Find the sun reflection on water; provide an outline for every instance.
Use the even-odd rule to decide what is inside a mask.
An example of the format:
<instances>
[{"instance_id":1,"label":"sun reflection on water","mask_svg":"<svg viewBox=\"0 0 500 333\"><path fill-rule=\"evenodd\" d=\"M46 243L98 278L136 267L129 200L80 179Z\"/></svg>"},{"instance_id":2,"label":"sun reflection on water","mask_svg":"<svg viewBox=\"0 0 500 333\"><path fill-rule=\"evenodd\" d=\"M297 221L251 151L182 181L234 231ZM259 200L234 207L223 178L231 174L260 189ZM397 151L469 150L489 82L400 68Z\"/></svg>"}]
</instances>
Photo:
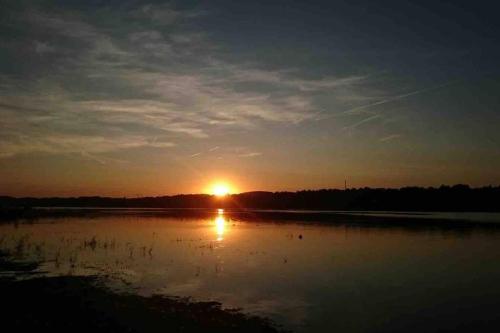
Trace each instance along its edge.
<instances>
[{"instance_id":1,"label":"sun reflection on water","mask_svg":"<svg viewBox=\"0 0 500 333\"><path fill-rule=\"evenodd\" d=\"M226 219L223 214L224 214L224 210L222 209L218 209L217 211L218 215L215 219L215 226L217 237L217 241L221 241L225 238L223 238L225 230Z\"/></svg>"}]
</instances>

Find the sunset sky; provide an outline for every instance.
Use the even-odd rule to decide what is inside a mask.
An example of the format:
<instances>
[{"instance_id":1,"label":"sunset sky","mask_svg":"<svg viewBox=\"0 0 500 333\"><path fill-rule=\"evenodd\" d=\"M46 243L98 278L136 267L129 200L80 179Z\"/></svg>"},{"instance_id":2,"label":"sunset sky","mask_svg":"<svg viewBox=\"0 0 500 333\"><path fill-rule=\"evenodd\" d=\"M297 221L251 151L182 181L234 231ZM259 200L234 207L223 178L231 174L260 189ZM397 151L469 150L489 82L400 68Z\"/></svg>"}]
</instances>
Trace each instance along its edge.
<instances>
[{"instance_id":1,"label":"sunset sky","mask_svg":"<svg viewBox=\"0 0 500 333\"><path fill-rule=\"evenodd\" d=\"M228 183L232 191L343 188L345 178L351 187L438 186L442 184L466 183L475 186L500 184L500 35L499 10L491 1L209 1L145 2L141 1L17 1L0 1L0 195L33 196L105 195L126 196L205 192L214 182Z\"/></svg>"}]
</instances>

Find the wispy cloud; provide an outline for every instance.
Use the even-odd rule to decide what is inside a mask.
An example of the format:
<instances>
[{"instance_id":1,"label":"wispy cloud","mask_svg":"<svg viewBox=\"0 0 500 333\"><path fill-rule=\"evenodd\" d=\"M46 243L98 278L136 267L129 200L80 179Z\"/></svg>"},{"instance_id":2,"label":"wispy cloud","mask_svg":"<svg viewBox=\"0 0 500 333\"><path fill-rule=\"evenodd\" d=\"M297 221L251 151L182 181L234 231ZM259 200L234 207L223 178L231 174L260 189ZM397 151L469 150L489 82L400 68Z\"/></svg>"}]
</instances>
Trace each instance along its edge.
<instances>
[{"instance_id":1,"label":"wispy cloud","mask_svg":"<svg viewBox=\"0 0 500 333\"><path fill-rule=\"evenodd\" d=\"M166 5L148 5L120 13L115 17L109 12L110 23L103 27L90 18L65 11L49 12L29 10L18 16L19 23L30 29L48 32L30 43L33 53L39 56L50 54L50 73L45 72L41 66L36 68L28 81L24 73L8 77L0 76L1 113L10 115L1 119L0 124L5 130L0 143L5 150L4 156L35 151L57 153L86 152L90 154L139 147L169 148L187 140L203 140L224 129L236 128L253 129L265 123L282 124L297 124L316 118L320 110L316 98L319 93L345 102L356 95L353 91L367 80L367 76L359 75L337 77L303 78L295 68L268 70L259 69L258 65L230 63L219 58L214 44L204 34L192 29L186 29L190 22L207 13L174 9ZM248 152L246 157L258 156L253 152ZM161 143L157 141L159 137L166 141ZM52 46L57 39L57 47Z\"/></svg>"},{"instance_id":2,"label":"wispy cloud","mask_svg":"<svg viewBox=\"0 0 500 333\"><path fill-rule=\"evenodd\" d=\"M81 152L81 157L84 159L94 161L100 164L105 165L110 163L121 164L125 164L130 162L122 159L119 159L107 157L100 155L92 154L88 152L84 151Z\"/></svg>"},{"instance_id":3,"label":"wispy cloud","mask_svg":"<svg viewBox=\"0 0 500 333\"><path fill-rule=\"evenodd\" d=\"M382 138L379 139L379 141L384 142L394 140L401 137L401 135L399 134L395 134L387 136L386 136Z\"/></svg>"},{"instance_id":4,"label":"wispy cloud","mask_svg":"<svg viewBox=\"0 0 500 333\"><path fill-rule=\"evenodd\" d=\"M246 158L251 158L260 156L263 154L260 152L248 152L250 153L244 153L237 156L241 157Z\"/></svg>"},{"instance_id":5,"label":"wispy cloud","mask_svg":"<svg viewBox=\"0 0 500 333\"><path fill-rule=\"evenodd\" d=\"M47 43L36 41L34 43L34 48L36 53L42 55L50 53L55 52L55 48L51 46Z\"/></svg>"}]
</instances>

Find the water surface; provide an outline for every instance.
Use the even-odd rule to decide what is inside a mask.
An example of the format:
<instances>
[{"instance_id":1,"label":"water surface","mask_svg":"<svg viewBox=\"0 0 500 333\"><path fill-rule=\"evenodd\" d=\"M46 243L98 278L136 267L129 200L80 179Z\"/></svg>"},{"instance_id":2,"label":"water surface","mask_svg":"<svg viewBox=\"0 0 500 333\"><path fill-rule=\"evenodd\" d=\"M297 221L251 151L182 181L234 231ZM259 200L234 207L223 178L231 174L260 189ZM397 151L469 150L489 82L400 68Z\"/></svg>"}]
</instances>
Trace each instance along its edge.
<instances>
[{"instance_id":1,"label":"water surface","mask_svg":"<svg viewBox=\"0 0 500 333\"><path fill-rule=\"evenodd\" d=\"M57 218L44 217L33 222L0 225L0 249L7 250L20 260L34 259L41 262L40 271L47 275L101 275L112 288L126 288L142 295L161 294L171 296L189 296L196 300L217 300L228 308L242 308L244 312L266 316L286 328L299 332L330 332L335 329L344 332L366 332L395 330L414 331L429 331L499 327L500 271L500 233L498 229L421 227L398 225L393 226L369 224L370 216L357 217L367 219L367 224L337 223L335 216L328 222L265 220L215 210L206 216L146 214L110 214Z\"/></svg>"}]
</instances>

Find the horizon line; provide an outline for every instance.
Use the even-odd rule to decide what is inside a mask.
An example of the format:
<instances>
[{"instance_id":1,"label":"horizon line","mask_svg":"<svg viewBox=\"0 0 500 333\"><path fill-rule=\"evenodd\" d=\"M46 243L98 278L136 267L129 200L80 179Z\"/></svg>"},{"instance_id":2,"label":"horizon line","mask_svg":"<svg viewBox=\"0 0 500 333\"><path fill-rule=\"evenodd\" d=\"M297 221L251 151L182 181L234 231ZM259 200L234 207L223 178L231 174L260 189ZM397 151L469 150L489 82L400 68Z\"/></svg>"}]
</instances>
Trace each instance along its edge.
<instances>
[{"instance_id":1,"label":"horizon line","mask_svg":"<svg viewBox=\"0 0 500 333\"><path fill-rule=\"evenodd\" d=\"M451 188L459 186L471 189L499 188L500 184L494 185L470 186L469 184L457 183L450 185L442 184L438 186L417 186L409 185L397 187L372 187L368 186L360 187L332 188L301 189L299 190L278 190L274 191L270 190L255 190L233 193L228 193L226 197L241 195L251 193L292 193L309 192L332 191L372 190L398 190L414 188L415 189L430 189ZM89 198L131 199L154 198L185 196L202 196L219 197L212 193L177 193L175 194L145 195L127 196L109 196L96 194L92 195L48 196L18 196L14 195L0 194L0 198L28 199L50 199Z\"/></svg>"}]
</instances>

